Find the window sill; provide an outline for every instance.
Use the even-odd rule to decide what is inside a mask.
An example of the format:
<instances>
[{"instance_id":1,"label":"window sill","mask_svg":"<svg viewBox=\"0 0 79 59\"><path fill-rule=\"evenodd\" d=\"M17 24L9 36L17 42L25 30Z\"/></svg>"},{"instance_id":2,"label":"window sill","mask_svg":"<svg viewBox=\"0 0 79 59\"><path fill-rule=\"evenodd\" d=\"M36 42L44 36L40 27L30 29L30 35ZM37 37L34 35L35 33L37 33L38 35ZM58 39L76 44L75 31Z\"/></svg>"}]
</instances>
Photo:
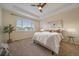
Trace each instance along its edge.
<instances>
[{"instance_id":1,"label":"window sill","mask_svg":"<svg viewBox=\"0 0 79 59\"><path fill-rule=\"evenodd\" d=\"M18 32L36 32L34 31L15 31Z\"/></svg>"}]
</instances>

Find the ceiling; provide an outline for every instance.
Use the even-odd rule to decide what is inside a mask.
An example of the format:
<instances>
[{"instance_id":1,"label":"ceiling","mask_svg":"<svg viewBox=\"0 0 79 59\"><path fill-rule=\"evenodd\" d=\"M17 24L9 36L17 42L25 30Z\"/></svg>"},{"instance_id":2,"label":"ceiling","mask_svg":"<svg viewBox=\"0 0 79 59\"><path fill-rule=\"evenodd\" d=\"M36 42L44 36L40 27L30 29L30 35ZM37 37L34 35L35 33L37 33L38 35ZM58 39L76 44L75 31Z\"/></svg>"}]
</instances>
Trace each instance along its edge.
<instances>
[{"instance_id":1,"label":"ceiling","mask_svg":"<svg viewBox=\"0 0 79 59\"><path fill-rule=\"evenodd\" d=\"M25 16L30 17L36 19L43 19L52 15L54 15L64 11L66 11L73 8L79 7L79 4L75 3L76 4L72 3L47 3L42 10L43 10L42 14L36 7L34 7L30 5L35 3L1 3L0 6L5 9L16 13L18 14L25 15ZM35 4L37 4L36 2Z\"/></svg>"}]
</instances>

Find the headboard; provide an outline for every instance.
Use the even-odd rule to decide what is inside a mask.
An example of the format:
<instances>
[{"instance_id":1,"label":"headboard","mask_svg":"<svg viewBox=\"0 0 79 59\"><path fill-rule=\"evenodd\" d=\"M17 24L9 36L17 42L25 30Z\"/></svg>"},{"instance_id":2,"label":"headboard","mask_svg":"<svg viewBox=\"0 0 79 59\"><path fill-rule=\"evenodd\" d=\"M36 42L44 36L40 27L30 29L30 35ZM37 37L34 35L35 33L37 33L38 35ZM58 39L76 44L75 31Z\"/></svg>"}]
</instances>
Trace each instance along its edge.
<instances>
[{"instance_id":1,"label":"headboard","mask_svg":"<svg viewBox=\"0 0 79 59\"><path fill-rule=\"evenodd\" d=\"M63 20L50 20L52 21L43 22L41 25L41 29L43 29L43 31L51 31L49 32L55 31L53 32L58 31L58 32L61 31L63 28Z\"/></svg>"},{"instance_id":2,"label":"headboard","mask_svg":"<svg viewBox=\"0 0 79 59\"><path fill-rule=\"evenodd\" d=\"M63 28L63 20L55 20L53 21L49 21L48 23L48 27L54 29L61 28L59 29Z\"/></svg>"}]
</instances>

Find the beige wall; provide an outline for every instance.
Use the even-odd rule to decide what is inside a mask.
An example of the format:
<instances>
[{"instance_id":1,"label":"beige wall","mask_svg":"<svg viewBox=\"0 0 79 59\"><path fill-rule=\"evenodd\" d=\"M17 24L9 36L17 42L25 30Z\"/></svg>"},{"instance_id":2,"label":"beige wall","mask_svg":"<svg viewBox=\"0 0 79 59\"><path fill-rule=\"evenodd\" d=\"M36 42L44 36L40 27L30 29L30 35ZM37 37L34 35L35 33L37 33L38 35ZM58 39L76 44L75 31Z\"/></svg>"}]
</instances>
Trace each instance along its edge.
<instances>
[{"instance_id":1,"label":"beige wall","mask_svg":"<svg viewBox=\"0 0 79 59\"><path fill-rule=\"evenodd\" d=\"M2 34L1 30L2 26L2 9L0 7L0 42L2 39Z\"/></svg>"},{"instance_id":2,"label":"beige wall","mask_svg":"<svg viewBox=\"0 0 79 59\"><path fill-rule=\"evenodd\" d=\"M67 11L64 12L53 16L47 18L40 22L41 24L45 24L50 21L57 20L58 20L62 19L63 21L64 28L65 30L68 29L72 29L70 28L76 29L77 32L75 40L78 45L79 43L79 8L77 8ZM47 26L47 25L46 24L46 26ZM65 40L66 40L66 39L65 38Z\"/></svg>"},{"instance_id":3,"label":"beige wall","mask_svg":"<svg viewBox=\"0 0 79 59\"><path fill-rule=\"evenodd\" d=\"M4 26L10 24L12 24L16 29L16 18L19 16L11 15L11 13L5 10L2 11L2 17L3 15L2 19L3 17L3 24ZM17 40L28 38L33 36L34 32L21 32L15 31L11 34L11 38L14 40L12 41ZM36 31L39 31L40 27L40 21L36 20L34 20L35 27ZM8 35L6 34L4 34L4 40L5 38L4 42L5 41L8 39ZM27 18L26 16L25 18Z\"/></svg>"},{"instance_id":4,"label":"beige wall","mask_svg":"<svg viewBox=\"0 0 79 59\"><path fill-rule=\"evenodd\" d=\"M79 8L74 8L76 9L72 9L72 10L61 13L47 18L40 22L41 21L34 20L34 24L35 24L36 31L39 31L40 29L40 24L45 24L47 27L46 23L50 22L48 21L58 20L62 19L63 21L64 29L68 29L72 28L76 29L77 33L75 40L76 43L79 44L79 26L78 28L79 24ZM16 17L18 16L11 15L11 13L5 10L2 11L2 17L3 15L2 19L3 21L3 25L5 25L12 24L16 29ZM34 32L18 32L14 31L11 35L11 36L13 40L14 42L14 40L18 40L31 37L33 36ZM5 36L5 33L3 38L5 39L5 42L8 38L8 35L6 34ZM1 21L1 20L0 19L0 21Z\"/></svg>"}]
</instances>

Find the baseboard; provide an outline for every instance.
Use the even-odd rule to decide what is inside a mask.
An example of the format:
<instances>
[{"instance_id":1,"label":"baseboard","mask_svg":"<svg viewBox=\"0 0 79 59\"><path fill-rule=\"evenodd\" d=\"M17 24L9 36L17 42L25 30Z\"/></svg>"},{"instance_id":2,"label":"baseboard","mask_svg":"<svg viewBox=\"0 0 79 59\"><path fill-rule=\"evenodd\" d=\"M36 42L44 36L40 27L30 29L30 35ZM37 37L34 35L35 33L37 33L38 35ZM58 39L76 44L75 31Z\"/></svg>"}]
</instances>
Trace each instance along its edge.
<instances>
[{"instance_id":1,"label":"baseboard","mask_svg":"<svg viewBox=\"0 0 79 59\"><path fill-rule=\"evenodd\" d=\"M29 38L26 38L15 40L13 42L19 41L27 39L32 39L32 37L27 37Z\"/></svg>"}]
</instances>

